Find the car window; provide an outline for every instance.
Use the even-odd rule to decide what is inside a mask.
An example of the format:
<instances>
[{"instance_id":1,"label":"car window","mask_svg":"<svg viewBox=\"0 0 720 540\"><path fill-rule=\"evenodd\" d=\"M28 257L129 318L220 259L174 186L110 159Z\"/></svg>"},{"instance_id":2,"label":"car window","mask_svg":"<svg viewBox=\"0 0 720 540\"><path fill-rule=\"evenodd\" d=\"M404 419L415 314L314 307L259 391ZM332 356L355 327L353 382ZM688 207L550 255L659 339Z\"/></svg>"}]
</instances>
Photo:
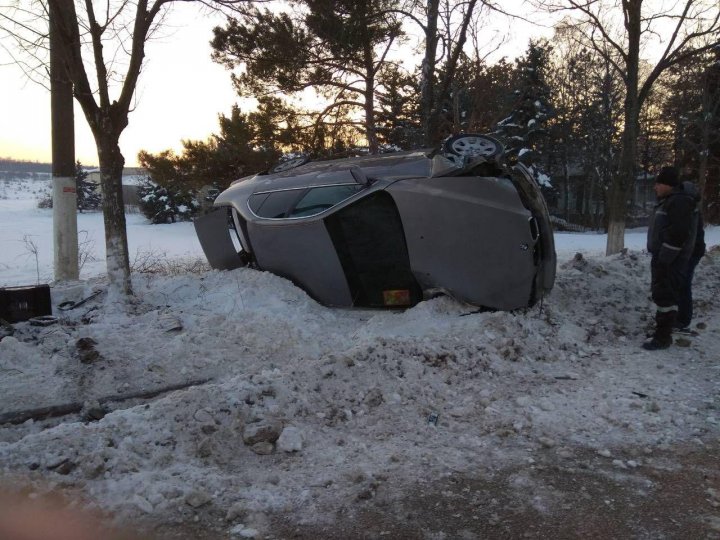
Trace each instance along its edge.
<instances>
[{"instance_id":1,"label":"car window","mask_svg":"<svg viewBox=\"0 0 720 540\"><path fill-rule=\"evenodd\" d=\"M345 185L327 186L319 187L310 189L298 202L288 217L304 217L318 214L347 199L363 188L363 186L356 184L343 184Z\"/></svg>"},{"instance_id":2,"label":"car window","mask_svg":"<svg viewBox=\"0 0 720 540\"><path fill-rule=\"evenodd\" d=\"M267 193L255 194L250 197L248 202L251 210L259 217L270 218L283 218L294 203L305 189L294 189Z\"/></svg>"}]
</instances>

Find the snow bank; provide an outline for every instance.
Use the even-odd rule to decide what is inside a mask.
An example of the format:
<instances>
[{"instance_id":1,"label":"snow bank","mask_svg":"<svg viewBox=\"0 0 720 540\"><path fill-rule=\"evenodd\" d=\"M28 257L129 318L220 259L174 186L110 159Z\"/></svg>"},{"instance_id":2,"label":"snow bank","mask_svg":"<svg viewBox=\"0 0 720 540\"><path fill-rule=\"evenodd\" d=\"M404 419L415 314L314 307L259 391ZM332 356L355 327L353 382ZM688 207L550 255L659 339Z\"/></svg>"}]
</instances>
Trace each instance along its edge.
<instances>
[{"instance_id":1,"label":"snow bank","mask_svg":"<svg viewBox=\"0 0 720 540\"><path fill-rule=\"evenodd\" d=\"M0 344L0 412L78 402L85 405L79 414L0 427L0 465L7 481L16 480L40 494L57 488L81 494L84 505L109 511L119 520L186 523L198 519L221 532L263 536L269 514L280 513L296 523L330 521L338 514L350 516L370 501L390 504L427 479L471 471L489 474L507 467L530 466L542 455L570 461L589 451L623 468L652 466L656 451L678 443L702 445L718 437L720 322L716 300L720 281L720 250L713 248L698 268L695 290L698 333L668 350L650 353L639 347L651 322L648 256L637 249L614 257L588 256L605 247L602 235L558 235L560 261L555 289L540 307L512 313L484 311L441 297L404 311L339 310L322 307L289 282L272 274L247 269L172 276L134 275L135 300L125 305L104 293L71 312L61 312L58 325L40 328L22 322ZM53 288L53 303L83 298L106 285L99 278ZM153 398L113 399L171 385L210 380ZM41 211L25 208L26 223L49 219ZM177 232L182 225L147 227ZM14 272L6 262L3 280ZM518 498L529 497L519 485Z\"/></svg>"}]
</instances>

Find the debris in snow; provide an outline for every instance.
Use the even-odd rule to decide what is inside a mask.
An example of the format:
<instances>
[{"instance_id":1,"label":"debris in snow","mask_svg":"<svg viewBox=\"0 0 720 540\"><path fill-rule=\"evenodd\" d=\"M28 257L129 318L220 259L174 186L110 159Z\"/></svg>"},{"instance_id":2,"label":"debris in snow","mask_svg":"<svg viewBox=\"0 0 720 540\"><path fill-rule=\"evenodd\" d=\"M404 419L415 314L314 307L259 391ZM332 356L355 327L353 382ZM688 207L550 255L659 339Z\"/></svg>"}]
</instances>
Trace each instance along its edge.
<instances>
[{"instance_id":1,"label":"debris in snow","mask_svg":"<svg viewBox=\"0 0 720 540\"><path fill-rule=\"evenodd\" d=\"M93 338L87 337L82 337L77 340L75 344L80 361L84 364L89 364L93 363L102 357L95 347L97 343Z\"/></svg>"},{"instance_id":2,"label":"debris in snow","mask_svg":"<svg viewBox=\"0 0 720 540\"><path fill-rule=\"evenodd\" d=\"M198 422L204 424L214 424L214 418L211 411L207 409L199 409L193 414L193 418Z\"/></svg>"},{"instance_id":3,"label":"debris in snow","mask_svg":"<svg viewBox=\"0 0 720 540\"><path fill-rule=\"evenodd\" d=\"M177 332L183 329L183 325L181 320L177 317L169 313L165 313L158 317L158 323L162 331L167 333L172 332Z\"/></svg>"},{"instance_id":4,"label":"debris in snow","mask_svg":"<svg viewBox=\"0 0 720 540\"><path fill-rule=\"evenodd\" d=\"M197 453L199 457L203 458L207 458L211 456L213 452L213 441L209 438L205 438L199 443Z\"/></svg>"},{"instance_id":5,"label":"debris in snow","mask_svg":"<svg viewBox=\"0 0 720 540\"><path fill-rule=\"evenodd\" d=\"M133 496L132 501L138 508L144 512L149 514L153 512L155 507L151 504L148 500L141 496L137 494Z\"/></svg>"},{"instance_id":6,"label":"debris in snow","mask_svg":"<svg viewBox=\"0 0 720 540\"><path fill-rule=\"evenodd\" d=\"M230 529L230 534L241 538L245 538L254 539L259 537L260 533L255 529L247 527L242 524L240 524Z\"/></svg>"},{"instance_id":7,"label":"debris in snow","mask_svg":"<svg viewBox=\"0 0 720 540\"><path fill-rule=\"evenodd\" d=\"M234 521L237 519L242 517L245 513L245 506L241 503L233 503L227 511L225 517L226 521Z\"/></svg>"},{"instance_id":8,"label":"debris in snow","mask_svg":"<svg viewBox=\"0 0 720 540\"><path fill-rule=\"evenodd\" d=\"M549 437L540 437L538 440L543 447L546 448L553 448L556 444L555 440Z\"/></svg>"},{"instance_id":9,"label":"debris in snow","mask_svg":"<svg viewBox=\"0 0 720 540\"><path fill-rule=\"evenodd\" d=\"M657 413L661 411L659 404L655 401L651 401L653 402L648 403L646 407L646 411L653 413Z\"/></svg>"},{"instance_id":10,"label":"debris in snow","mask_svg":"<svg viewBox=\"0 0 720 540\"><path fill-rule=\"evenodd\" d=\"M275 447L272 442L262 441L256 443L251 446L251 450L255 453L259 455L269 455L273 453Z\"/></svg>"},{"instance_id":11,"label":"debris in snow","mask_svg":"<svg viewBox=\"0 0 720 540\"><path fill-rule=\"evenodd\" d=\"M609 458L612 456L611 452L607 449L602 449L597 451L597 454L603 457Z\"/></svg>"},{"instance_id":12,"label":"debris in snow","mask_svg":"<svg viewBox=\"0 0 720 540\"><path fill-rule=\"evenodd\" d=\"M198 489L193 489L184 496L185 503L193 508L199 508L209 503L213 499L210 495L203 491Z\"/></svg>"},{"instance_id":13,"label":"debris in snow","mask_svg":"<svg viewBox=\"0 0 720 540\"><path fill-rule=\"evenodd\" d=\"M74 470L78 466L74 462L67 458L62 458L58 462L50 464L46 467L49 470L51 470L61 475L67 475Z\"/></svg>"},{"instance_id":14,"label":"debris in snow","mask_svg":"<svg viewBox=\"0 0 720 540\"><path fill-rule=\"evenodd\" d=\"M302 432L296 427L292 426L288 426L284 428L277 441L277 446L278 450L286 452L297 452L302 450L303 442Z\"/></svg>"},{"instance_id":15,"label":"debris in snow","mask_svg":"<svg viewBox=\"0 0 720 540\"><path fill-rule=\"evenodd\" d=\"M261 421L263 420L246 425L243 432L243 440L246 444L251 446L257 443L262 442L275 443L280 436L282 429L281 423L276 421Z\"/></svg>"},{"instance_id":16,"label":"debris in snow","mask_svg":"<svg viewBox=\"0 0 720 540\"><path fill-rule=\"evenodd\" d=\"M81 415L85 421L94 421L101 420L108 412L106 408L97 400L93 400L85 403L81 411Z\"/></svg>"}]
</instances>

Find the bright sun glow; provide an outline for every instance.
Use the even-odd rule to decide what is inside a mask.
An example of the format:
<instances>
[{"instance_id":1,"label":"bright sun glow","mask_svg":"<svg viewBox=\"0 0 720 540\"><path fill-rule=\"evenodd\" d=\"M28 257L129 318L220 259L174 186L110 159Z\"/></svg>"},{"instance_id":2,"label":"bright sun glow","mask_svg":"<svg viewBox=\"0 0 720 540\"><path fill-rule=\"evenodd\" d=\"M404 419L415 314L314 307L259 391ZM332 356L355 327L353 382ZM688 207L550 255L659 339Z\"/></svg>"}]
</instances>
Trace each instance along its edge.
<instances>
[{"instance_id":1,"label":"bright sun glow","mask_svg":"<svg viewBox=\"0 0 720 540\"><path fill-rule=\"evenodd\" d=\"M200 15L198 6L179 3L174 6L161 38L147 44L145 62L136 93L136 108L131 112L129 124L121 136L120 145L128 166L137 165L136 156L141 149L156 152L169 148L180 149L182 139L204 139L217 129L217 118L220 113L230 114L231 106L239 100L231 87L229 71L210 61L212 28L223 23L224 18L217 15ZM18 67L11 65L1 66L2 82L0 89L0 156L49 162L51 158L50 119L50 96L47 90L27 80ZM83 164L97 164L97 157L94 141L80 107L75 103L76 156Z\"/></svg>"}]
</instances>

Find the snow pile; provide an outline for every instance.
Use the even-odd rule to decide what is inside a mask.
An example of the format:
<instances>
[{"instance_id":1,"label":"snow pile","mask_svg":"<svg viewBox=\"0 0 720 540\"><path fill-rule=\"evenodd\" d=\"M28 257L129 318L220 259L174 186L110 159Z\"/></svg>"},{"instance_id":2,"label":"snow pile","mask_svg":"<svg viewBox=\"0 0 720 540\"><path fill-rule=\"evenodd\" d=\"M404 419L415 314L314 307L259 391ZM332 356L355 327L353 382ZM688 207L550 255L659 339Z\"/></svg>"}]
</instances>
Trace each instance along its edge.
<instances>
[{"instance_id":1,"label":"snow pile","mask_svg":"<svg viewBox=\"0 0 720 540\"><path fill-rule=\"evenodd\" d=\"M560 264L556 288L542 306L516 313L482 313L448 298L436 298L403 312L329 309L318 305L290 283L272 274L246 269L169 277L140 275L133 280L137 298L127 306L103 294L79 308L62 314L60 324L42 329L23 323L0 343L1 411L84 401L82 413L55 419L4 426L0 431L0 461L7 476L30 482L39 493L59 487L80 492L89 505L110 511L120 519L186 523L196 517L232 534L262 535L269 514L281 513L298 522L332 520L337 512L352 513L371 500L390 503L425 478L478 470L495 471L553 453L568 460L587 449L616 462L618 467L641 467L652 461L652 450L688 440L698 444L718 434L717 378L720 322L714 300L720 280L720 254L715 248L700 266L695 289L700 335L666 351L648 353L639 348L652 312L647 296L648 256L634 252L609 258L575 257ZM157 397L115 401L109 398L206 378L211 381ZM100 282L85 284L84 288L53 289L53 303L87 296ZM93 358L82 357L82 338L92 340Z\"/></svg>"}]
</instances>

